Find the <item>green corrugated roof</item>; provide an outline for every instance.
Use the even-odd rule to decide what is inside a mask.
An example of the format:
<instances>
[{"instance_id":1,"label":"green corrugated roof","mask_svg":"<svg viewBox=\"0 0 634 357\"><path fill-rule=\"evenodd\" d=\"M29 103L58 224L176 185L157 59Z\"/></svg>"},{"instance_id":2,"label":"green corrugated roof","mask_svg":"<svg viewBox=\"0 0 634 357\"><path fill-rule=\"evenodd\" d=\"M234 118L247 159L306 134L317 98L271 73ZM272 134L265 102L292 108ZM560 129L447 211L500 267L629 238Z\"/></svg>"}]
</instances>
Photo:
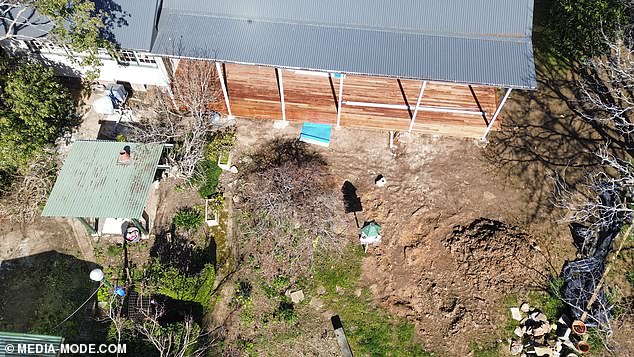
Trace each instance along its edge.
<instances>
[{"instance_id":1,"label":"green corrugated roof","mask_svg":"<svg viewBox=\"0 0 634 357\"><path fill-rule=\"evenodd\" d=\"M40 344L43 350L36 355L39 356L59 356L60 346L64 340L62 337L43 335L39 335L20 333L4 332L0 332L0 356L12 356L19 357L34 356L34 354L30 354L18 353L19 349L19 344ZM11 345L13 352L5 350L7 345ZM46 353L50 351L49 346L52 346L55 351L54 353ZM37 347L32 346L33 349ZM24 345L23 348L27 348Z\"/></svg>"},{"instance_id":2,"label":"green corrugated roof","mask_svg":"<svg viewBox=\"0 0 634 357\"><path fill-rule=\"evenodd\" d=\"M146 144L115 142L91 141L78 141L73 144L43 211L42 216L67 217L139 218L141 217L163 148L162 144ZM131 158L127 164L118 163L119 153L126 145L130 146Z\"/></svg>"}]
</instances>

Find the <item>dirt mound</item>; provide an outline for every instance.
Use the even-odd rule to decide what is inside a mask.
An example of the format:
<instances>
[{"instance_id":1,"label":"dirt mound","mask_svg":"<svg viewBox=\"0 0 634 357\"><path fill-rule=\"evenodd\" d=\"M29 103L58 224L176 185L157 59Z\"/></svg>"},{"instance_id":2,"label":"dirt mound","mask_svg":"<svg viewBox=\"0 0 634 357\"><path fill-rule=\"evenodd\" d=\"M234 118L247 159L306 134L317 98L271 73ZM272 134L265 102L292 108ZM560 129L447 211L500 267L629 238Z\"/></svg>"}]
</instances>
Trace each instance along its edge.
<instances>
[{"instance_id":1,"label":"dirt mound","mask_svg":"<svg viewBox=\"0 0 634 357\"><path fill-rule=\"evenodd\" d=\"M442 241L445 248L449 250L458 265L458 270L467 278L474 289L482 291L493 291L504 293L514 289L518 283L522 285L523 281L536 279L539 270L535 271L533 267L540 268L544 264L545 260L538 247L532 239L518 228L497 221L481 218L466 226L457 225L453 228L453 232Z\"/></svg>"},{"instance_id":2,"label":"dirt mound","mask_svg":"<svg viewBox=\"0 0 634 357\"><path fill-rule=\"evenodd\" d=\"M488 340L504 326L506 309L502 307L504 296L538 284L542 273L546 268L546 260L529 235L516 227L494 220L480 218L465 224L439 224L437 218L430 216L421 220L408 234L409 239L395 239L378 248L365 262L366 273L364 277L380 304L398 314L415 322L419 333L429 348L440 353L454 355L466 355L469 351L469 342L488 336Z\"/></svg>"}]
</instances>

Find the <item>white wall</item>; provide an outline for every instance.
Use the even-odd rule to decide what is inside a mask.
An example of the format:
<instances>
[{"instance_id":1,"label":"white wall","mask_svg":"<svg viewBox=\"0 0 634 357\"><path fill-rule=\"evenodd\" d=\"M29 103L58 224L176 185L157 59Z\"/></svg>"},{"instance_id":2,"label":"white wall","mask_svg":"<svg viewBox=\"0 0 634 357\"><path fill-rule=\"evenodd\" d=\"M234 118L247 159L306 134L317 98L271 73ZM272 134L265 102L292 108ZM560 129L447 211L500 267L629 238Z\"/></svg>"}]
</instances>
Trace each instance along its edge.
<instances>
[{"instance_id":1,"label":"white wall","mask_svg":"<svg viewBox=\"0 0 634 357\"><path fill-rule=\"evenodd\" d=\"M154 57L156 64L139 65L135 64L124 65L119 63L111 58L101 58L102 64L99 69L99 75L96 81L103 82L114 82L119 81L128 82L134 85L150 85L162 87L169 87L169 78L161 57ZM24 42L20 41L3 42L1 46L10 52L16 54L17 53L38 59L45 64L54 68L58 75L78 77L85 75L89 68L82 67L70 59L66 53L51 53L44 50L36 53L32 52Z\"/></svg>"}]
</instances>

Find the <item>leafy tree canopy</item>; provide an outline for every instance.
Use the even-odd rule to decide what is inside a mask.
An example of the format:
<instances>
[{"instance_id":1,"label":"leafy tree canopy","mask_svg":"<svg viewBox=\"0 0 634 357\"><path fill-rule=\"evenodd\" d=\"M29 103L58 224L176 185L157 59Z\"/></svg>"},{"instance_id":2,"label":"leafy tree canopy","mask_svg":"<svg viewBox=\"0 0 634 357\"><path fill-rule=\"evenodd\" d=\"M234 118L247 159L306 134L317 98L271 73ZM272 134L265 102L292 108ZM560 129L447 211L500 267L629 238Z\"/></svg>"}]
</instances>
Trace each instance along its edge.
<instances>
[{"instance_id":1,"label":"leafy tree canopy","mask_svg":"<svg viewBox=\"0 0 634 357\"><path fill-rule=\"evenodd\" d=\"M552 0L550 10L545 22L547 35L544 40L552 50L565 60L572 61L582 61L590 57L603 54L608 50L605 45L606 39L611 39L629 22L628 13L628 4L623 0Z\"/></svg>"},{"instance_id":2,"label":"leafy tree canopy","mask_svg":"<svg viewBox=\"0 0 634 357\"><path fill-rule=\"evenodd\" d=\"M73 103L67 89L59 83L52 69L43 67L39 64L23 62L7 62L0 65L0 171L11 172L23 166L36 154L42 151L45 145L54 141L73 109Z\"/></svg>"}]
</instances>

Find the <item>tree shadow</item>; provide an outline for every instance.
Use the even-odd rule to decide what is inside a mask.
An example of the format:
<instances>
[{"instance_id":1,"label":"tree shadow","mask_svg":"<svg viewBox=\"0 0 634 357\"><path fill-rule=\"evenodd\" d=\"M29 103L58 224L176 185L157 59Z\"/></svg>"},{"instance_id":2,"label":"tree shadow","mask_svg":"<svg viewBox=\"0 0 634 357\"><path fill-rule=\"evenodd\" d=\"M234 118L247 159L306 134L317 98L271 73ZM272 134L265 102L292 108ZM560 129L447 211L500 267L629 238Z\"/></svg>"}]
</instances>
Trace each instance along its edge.
<instances>
[{"instance_id":1,"label":"tree shadow","mask_svg":"<svg viewBox=\"0 0 634 357\"><path fill-rule=\"evenodd\" d=\"M323 166L327 166L326 162L320 154L314 151L305 144L296 139L288 139L276 138L268 142L258 149L258 151L249 156L250 160L248 171L253 172L264 172L272 168L280 167L287 163L291 163L298 167L305 167L310 165Z\"/></svg>"},{"instance_id":2,"label":"tree shadow","mask_svg":"<svg viewBox=\"0 0 634 357\"><path fill-rule=\"evenodd\" d=\"M200 273L204 268L206 264L215 264L216 250L216 246L215 242L211 236L206 237L207 244L203 246L198 245L194 239L187 233L178 232L172 224L169 230L163 230L157 234L153 245L150 250L150 256L157 259L164 265L177 268L182 274L194 275Z\"/></svg>"},{"instance_id":3,"label":"tree shadow","mask_svg":"<svg viewBox=\"0 0 634 357\"><path fill-rule=\"evenodd\" d=\"M53 250L41 253L3 261L0 270L0 317L0 331L24 332L62 336L71 341L92 340L96 338L88 317L97 297L91 295L99 285L89 279L90 271L98 266L94 263L82 260ZM67 321L61 322L69 316L87 300L89 302Z\"/></svg>"}]
</instances>

